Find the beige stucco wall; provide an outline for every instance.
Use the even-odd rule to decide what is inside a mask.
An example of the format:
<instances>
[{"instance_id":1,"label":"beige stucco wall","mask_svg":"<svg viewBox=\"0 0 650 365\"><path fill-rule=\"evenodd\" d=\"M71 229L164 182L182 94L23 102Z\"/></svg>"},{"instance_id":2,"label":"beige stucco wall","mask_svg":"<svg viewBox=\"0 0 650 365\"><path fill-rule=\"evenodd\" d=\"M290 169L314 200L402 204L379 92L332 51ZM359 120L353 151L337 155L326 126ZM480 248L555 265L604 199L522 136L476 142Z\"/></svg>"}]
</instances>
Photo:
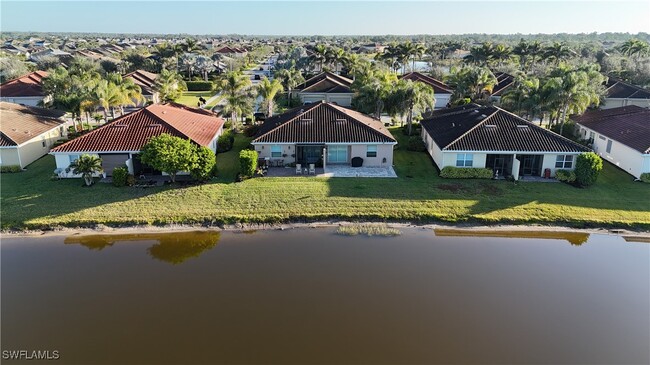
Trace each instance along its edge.
<instances>
[{"instance_id":1,"label":"beige stucco wall","mask_svg":"<svg viewBox=\"0 0 650 365\"><path fill-rule=\"evenodd\" d=\"M61 137L61 132L59 127L56 127L20 145L17 149L18 153L7 152L5 160L5 154L3 151L2 160L2 165L19 165L23 168L48 153L53 144ZM63 134L66 134L66 128L63 124ZM12 154L16 154L15 159L11 157ZM20 164L17 162L19 153ZM43 141L46 144L43 146Z\"/></svg>"},{"instance_id":2,"label":"beige stucco wall","mask_svg":"<svg viewBox=\"0 0 650 365\"><path fill-rule=\"evenodd\" d=\"M275 144L261 144L259 145L255 145L255 149L258 153L259 158L269 158L272 160L283 160L283 164L289 164L295 162L295 157L291 156L295 154L295 146L291 144L282 144L282 154L287 156L285 157L271 158L271 146Z\"/></svg>"},{"instance_id":3,"label":"beige stucco wall","mask_svg":"<svg viewBox=\"0 0 650 365\"><path fill-rule=\"evenodd\" d=\"M363 160L363 167L387 167L393 165L393 145L385 144L377 144L377 157L367 157L367 144L359 144L357 145L350 145L349 154L349 158L350 160L355 157L361 157ZM385 164L383 161L384 157L386 160Z\"/></svg>"},{"instance_id":4,"label":"beige stucco wall","mask_svg":"<svg viewBox=\"0 0 650 365\"><path fill-rule=\"evenodd\" d=\"M18 152L17 148L0 148L0 166L13 166L20 165Z\"/></svg>"}]
</instances>

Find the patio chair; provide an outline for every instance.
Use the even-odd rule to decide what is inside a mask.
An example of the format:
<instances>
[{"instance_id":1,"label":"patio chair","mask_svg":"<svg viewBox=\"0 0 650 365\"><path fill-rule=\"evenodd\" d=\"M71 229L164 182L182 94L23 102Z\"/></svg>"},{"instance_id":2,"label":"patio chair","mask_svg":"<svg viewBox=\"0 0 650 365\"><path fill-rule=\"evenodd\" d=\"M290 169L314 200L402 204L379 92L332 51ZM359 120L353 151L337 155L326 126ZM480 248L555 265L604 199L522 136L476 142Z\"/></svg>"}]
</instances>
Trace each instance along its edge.
<instances>
[{"instance_id":1,"label":"patio chair","mask_svg":"<svg viewBox=\"0 0 650 365\"><path fill-rule=\"evenodd\" d=\"M296 174L302 174L302 168L301 164L296 164Z\"/></svg>"},{"instance_id":2,"label":"patio chair","mask_svg":"<svg viewBox=\"0 0 650 365\"><path fill-rule=\"evenodd\" d=\"M309 174L313 174L314 175L316 174L315 165L316 164L309 164Z\"/></svg>"}]
</instances>

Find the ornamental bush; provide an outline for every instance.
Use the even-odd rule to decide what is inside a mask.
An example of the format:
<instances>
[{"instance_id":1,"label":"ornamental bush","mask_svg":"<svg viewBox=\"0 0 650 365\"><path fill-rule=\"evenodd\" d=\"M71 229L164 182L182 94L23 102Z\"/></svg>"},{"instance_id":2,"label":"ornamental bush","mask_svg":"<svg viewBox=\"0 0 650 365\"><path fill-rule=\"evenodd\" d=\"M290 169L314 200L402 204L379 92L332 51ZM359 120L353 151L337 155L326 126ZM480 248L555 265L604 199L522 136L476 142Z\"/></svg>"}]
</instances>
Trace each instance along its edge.
<instances>
[{"instance_id":1,"label":"ornamental bush","mask_svg":"<svg viewBox=\"0 0 650 365\"><path fill-rule=\"evenodd\" d=\"M407 146L407 150L411 151L422 152L426 151L426 146L424 142L421 138L420 136L413 136L409 138Z\"/></svg>"},{"instance_id":2,"label":"ornamental bush","mask_svg":"<svg viewBox=\"0 0 650 365\"><path fill-rule=\"evenodd\" d=\"M21 172L23 171L19 165L9 165L5 166L1 166L0 169L0 173L14 173Z\"/></svg>"},{"instance_id":3,"label":"ornamental bush","mask_svg":"<svg viewBox=\"0 0 650 365\"><path fill-rule=\"evenodd\" d=\"M211 91L213 87L213 83L209 81L188 81L186 82L187 90L190 91Z\"/></svg>"},{"instance_id":4,"label":"ornamental bush","mask_svg":"<svg viewBox=\"0 0 650 365\"><path fill-rule=\"evenodd\" d=\"M122 167L118 167L113 170L112 179L112 184L117 187L122 187L127 185L127 179L129 174L128 172L128 168L125 166L120 166Z\"/></svg>"},{"instance_id":5,"label":"ornamental bush","mask_svg":"<svg viewBox=\"0 0 650 365\"><path fill-rule=\"evenodd\" d=\"M217 141L217 153L221 153L226 152L232 149L234 142L234 135L232 131L227 131L220 136Z\"/></svg>"},{"instance_id":6,"label":"ornamental bush","mask_svg":"<svg viewBox=\"0 0 650 365\"><path fill-rule=\"evenodd\" d=\"M194 167L190 171L191 176L196 180L201 181L205 181L209 180L212 176L212 172L216 162L215 154L208 148L203 146L199 146L195 148L196 161Z\"/></svg>"},{"instance_id":7,"label":"ornamental bush","mask_svg":"<svg viewBox=\"0 0 650 365\"><path fill-rule=\"evenodd\" d=\"M576 178L575 172L571 170L567 170L559 169L560 170L556 170L555 174L558 181L566 182L567 183L571 183L575 182Z\"/></svg>"},{"instance_id":8,"label":"ornamental bush","mask_svg":"<svg viewBox=\"0 0 650 365\"><path fill-rule=\"evenodd\" d=\"M184 139L166 134L162 134L151 138L143 147L141 151L141 161L159 171L165 172L170 175L171 182L175 182L177 173L183 171L189 171L194 167L196 160L195 149L189 139Z\"/></svg>"},{"instance_id":9,"label":"ornamental bush","mask_svg":"<svg viewBox=\"0 0 650 365\"><path fill-rule=\"evenodd\" d=\"M602 159L596 154L592 152L589 152L578 155L575 170L576 181L580 186L585 187L589 186L595 183L603 166Z\"/></svg>"},{"instance_id":10,"label":"ornamental bush","mask_svg":"<svg viewBox=\"0 0 650 365\"><path fill-rule=\"evenodd\" d=\"M450 166L447 166L442 169L440 173L440 177L444 178L467 179L491 179L493 176L493 170L486 168L462 168Z\"/></svg>"},{"instance_id":11,"label":"ornamental bush","mask_svg":"<svg viewBox=\"0 0 650 365\"><path fill-rule=\"evenodd\" d=\"M640 175L640 179L642 182L649 183L650 183L650 173L643 173Z\"/></svg>"},{"instance_id":12,"label":"ornamental bush","mask_svg":"<svg viewBox=\"0 0 650 365\"><path fill-rule=\"evenodd\" d=\"M252 177L255 173L257 169L258 152L252 150L242 150L239 155L240 165L240 171L241 175L248 177Z\"/></svg>"}]
</instances>

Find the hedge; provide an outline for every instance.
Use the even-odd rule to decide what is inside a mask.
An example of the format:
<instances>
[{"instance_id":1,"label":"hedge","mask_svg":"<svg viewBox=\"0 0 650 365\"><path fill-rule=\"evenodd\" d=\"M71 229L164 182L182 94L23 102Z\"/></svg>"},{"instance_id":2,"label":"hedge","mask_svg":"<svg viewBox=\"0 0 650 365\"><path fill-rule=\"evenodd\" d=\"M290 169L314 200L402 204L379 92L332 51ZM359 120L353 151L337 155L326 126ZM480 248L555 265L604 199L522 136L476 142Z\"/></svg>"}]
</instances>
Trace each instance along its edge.
<instances>
[{"instance_id":1,"label":"hedge","mask_svg":"<svg viewBox=\"0 0 650 365\"><path fill-rule=\"evenodd\" d=\"M240 165L240 171L241 175L248 177L252 177L255 173L257 169L257 164L258 154L256 151L246 150L242 150L239 155Z\"/></svg>"},{"instance_id":2,"label":"hedge","mask_svg":"<svg viewBox=\"0 0 650 365\"><path fill-rule=\"evenodd\" d=\"M567 170L559 169L560 170L556 170L555 175L557 180L562 182L571 183L575 182L576 178L575 172L571 170Z\"/></svg>"},{"instance_id":3,"label":"hedge","mask_svg":"<svg viewBox=\"0 0 650 365\"><path fill-rule=\"evenodd\" d=\"M218 139L217 142L217 153L221 153L226 152L231 150L233 146L235 138L233 133L229 130L221 135Z\"/></svg>"},{"instance_id":4,"label":"hedge","mask_svg":"<svg viewBox=\"0 0 650 365\"><path fill-rule=\"evenodd\" d=\"M21 167L18 165L7 165L5 166L1 166L0 169L0 173L14 173L21 172L23 171Z\"/></svg>"},{"instance_id":5,"label":"hedge","mask_svg":"<svg viewBox=\"0 0 650 365\"><path fill-rule=\"evenodd\" d=\"M114 168L112 175L112 184L117 187L122 187L126 185L127 185L127 179L129 174L128 169L126 166L120 166L122 167L118 167Z\"/></svg>"},{"instance_id":6,"label":"hedge","mask_svg":"<svg viewBox=\"0 0 650 365\"><path fill-rule=\"evenodd\" d=\"M409 138L407 146L407 150L411 151L422 152L426 151L426 146L424 142L421 138L420 136L413 136Z\"/></svg>"},{"instance_id":7,"label":"hedge","mask_svg":"<svg viewBox=\"0 0 650 365\"><path fill-rule=\"evenodd\" d=\"M603 165L602 159L596 154L592 152L589 152L578 155L575 169L576 181L580 186L585 187L589 186L595 183L602 169Z\"/></svg>"},{"instance_id":8,"label":"hedge","mask_svg":"<svg viewBox=\"0 0 650 365\"><path fill-rule=\"evenodd\" d=\"M477 179L489 179L493 178L493 173L492 169L484 168L463 168L448 166L442 169L440 173L440 177L445 178L468 179L474 178Z\"/></svg>"},{"instance_id":9,"label":"hedge","mask_svg":"<svg viewBox=\"0 0 650 365\"><path fill-rule=\"evenodd\" d=\"M211 91L213 88L213 83L209 81L186 81L187 90L190 91Z\"/></svg>"},{"instance_id":10,"label":"hedge","mask_svg":"<svg viewBox=\"0 0 650 365\"><path fill-rule=\"evenodd\" d=\"M650 183L650 173L643 173L640 175L640 179L642 182L649 183Z\"/></svg>"}]
</instances>

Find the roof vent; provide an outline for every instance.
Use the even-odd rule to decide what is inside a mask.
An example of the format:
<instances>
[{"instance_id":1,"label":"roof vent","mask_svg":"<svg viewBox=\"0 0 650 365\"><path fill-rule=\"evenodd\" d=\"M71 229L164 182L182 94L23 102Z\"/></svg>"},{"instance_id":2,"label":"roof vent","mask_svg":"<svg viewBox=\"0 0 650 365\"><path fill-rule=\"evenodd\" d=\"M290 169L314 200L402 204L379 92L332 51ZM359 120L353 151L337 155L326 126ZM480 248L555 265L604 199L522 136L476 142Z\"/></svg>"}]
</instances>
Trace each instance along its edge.
<instances>
[{"instance_id":1,"label":"roof vent","mask_svg":"<svg viewBox=\"0 0 650 365\"><path fill-rule=\"evenodd\" d=\"M497 126L493 124L485 124L484 126L487 128L496 128Z\"/></svg>"},{"instance_id":2,"label":"roof vent","mask_svg":"<svg viewBox=\"0 0 650 365\"><path fill-rule=\"evenodd\" d=\"M480 114L482 115L479 117L484 118L486 118L488 116L484 114Z\"/></svg>"},{"instance_id":3,"label":"roof vent","mask_svg":"<svg viewBox=\"0 0 650 365\"><path fill-rule=\"evenodd\" d=\"M125 124L112 124L111 127L127 127L127 125Z\"/></svg>"},{"instance_id":4,"label":"roof vent","mask_svg":"<svg viewBox=\"0 0 650 365\"><path fill-rule=\"evenodd\" d=\"M452 127L455 127L456 125L453 121L452 123Z\"/></svg>"},{"instance_id":5,"label":"roof vent","mask_svg":"<svg viewBox=\"0 0 650 365\"><path fill-rule=\"evenodd\" d=\"M517 128L522 129L527 129L529 128L528 125L517 125Z\"/></svg>"},{"instance_id":6,"label":"roof vent","mask_svg":"<svg viewBox=\"0 0 650 365\"><path fill-rule=\"evenodd\" d=\"M162 127L162 124L150 124L149 127Z\"/></svg>"}]
</instances>

